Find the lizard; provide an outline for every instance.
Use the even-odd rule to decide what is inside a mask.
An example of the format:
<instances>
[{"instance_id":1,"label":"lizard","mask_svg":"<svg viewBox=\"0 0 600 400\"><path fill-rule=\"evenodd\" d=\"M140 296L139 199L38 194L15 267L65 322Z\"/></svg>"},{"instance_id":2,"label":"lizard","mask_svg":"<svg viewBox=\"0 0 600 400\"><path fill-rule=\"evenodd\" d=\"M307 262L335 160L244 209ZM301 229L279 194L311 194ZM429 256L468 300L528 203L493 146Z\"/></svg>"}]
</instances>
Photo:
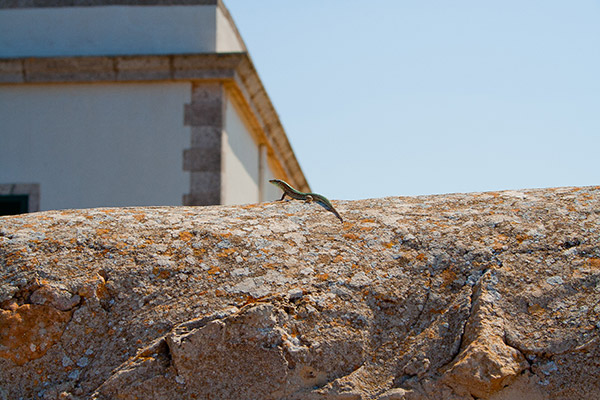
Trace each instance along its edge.
<instances>
[{"instance_id":1,"label":"lizard","mask_svg":"<svg viewBox=\"0 0 600 400\"><path fill-rule=\"evenodd\" d=\"M313 201L317 203L327 210L333 213L343 224L343 220L339 213L337 212L329 200L324 196L319 194L313 193L308 193L302 192L294 188L286 182L282 180L277 179L273 179L268 181L283 190L283 195L279 201L283 201L286 195L293 199L299 200L303 200L307 202L311 202Z\"/></svg>"}]
</instances>

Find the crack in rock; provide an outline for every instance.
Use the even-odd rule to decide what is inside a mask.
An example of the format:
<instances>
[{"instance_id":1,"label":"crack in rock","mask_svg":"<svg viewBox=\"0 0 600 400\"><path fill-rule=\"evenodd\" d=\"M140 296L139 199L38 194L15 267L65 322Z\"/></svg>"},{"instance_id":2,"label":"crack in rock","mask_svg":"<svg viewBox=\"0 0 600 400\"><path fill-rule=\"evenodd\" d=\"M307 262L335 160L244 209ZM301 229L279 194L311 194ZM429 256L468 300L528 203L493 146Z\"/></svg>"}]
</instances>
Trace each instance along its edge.
<instances>
[{"instance_id":1,"label":"crack in rock","mask_svg":"<svg viewBox=\"0 0 600 400\"><path fill-rule=\"evenodd\" d=\"M493 270L488 270L482 276L474 288L471 314L466 324L460 352L453 362L445 369L442 381L453 389L459 394L469 394L475 397L487 398L509 384L523 371L529 368L529 364L521 352L514 348L507 345L504 340L504 322L494 304L499 298L499 294L494 288L497 279Z\"/></svg>"}]
</instances>

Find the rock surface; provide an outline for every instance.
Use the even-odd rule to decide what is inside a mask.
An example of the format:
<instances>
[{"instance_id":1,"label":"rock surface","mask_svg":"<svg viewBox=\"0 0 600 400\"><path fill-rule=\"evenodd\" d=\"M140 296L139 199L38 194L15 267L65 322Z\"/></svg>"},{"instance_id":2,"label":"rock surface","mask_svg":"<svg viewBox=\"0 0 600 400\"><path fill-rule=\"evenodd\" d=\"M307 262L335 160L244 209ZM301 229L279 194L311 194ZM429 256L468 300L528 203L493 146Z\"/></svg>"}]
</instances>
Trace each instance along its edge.
<instances>
[{"instance_id":1,"label":"rock surface","mask_svg":"<svg viewBox=\"0 0 600 400\"><path fill-rule=\"evenodd\" d=\"M55 211L0 218L0 399L36 398L47 399L409 399L600 399L600 187L585 187L333 202L345 219L344 225L317 205L294 201L231 207L154 207Z\"/></svg>"}]
</instances>

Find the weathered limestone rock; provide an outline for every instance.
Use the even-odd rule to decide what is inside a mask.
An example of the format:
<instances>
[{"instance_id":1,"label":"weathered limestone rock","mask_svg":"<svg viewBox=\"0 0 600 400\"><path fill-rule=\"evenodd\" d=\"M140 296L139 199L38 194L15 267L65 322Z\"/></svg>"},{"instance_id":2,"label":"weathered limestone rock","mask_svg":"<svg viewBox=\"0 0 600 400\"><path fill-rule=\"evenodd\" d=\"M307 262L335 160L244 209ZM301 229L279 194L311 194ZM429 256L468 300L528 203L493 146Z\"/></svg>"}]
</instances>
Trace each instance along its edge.
<instances>
[{"instance_id":1,"label":"weathered limestone rock","mask_svg":"<svg viewBox=\"0 0 600 400\"><path fill-rule=\"evenodd\" d=\"M61 311L49 306L41 306L33 304L25 304L20 306L9 306L9 310L0 310L0 357L12 360L16 365L21 366L29 361L42 357L60 338L70 317L70 313Z\"/></svg>"},{"instance_id":2,"label":"weathered limestone rock","mask_svg":"<svg viewBox=\"0 0 600 400\"><path fill-rule=\"evenodd\" d=\"M55 211L0 218L0 398L83 399L377 399L381 400L470 399L600 399L600 187L547 189L334 202L345 221L344 225L317 205L294 201L234 207L152 207Z\"/></svg>"},{"instance_id":3,"label":"weathered limestone rock","mask_svg":"<svg viewBox=\"0 0 600 400\"><path fill-rule=\"evenodd\" d=\"M443 374L443 380L458 392L466 395L471 394L478 398L487 398L499 391L515 379L529 366L522 353L516 349L507 345L504 340L506 329L503 318L499 315L502 310L495 310L494 304L501 299L501 295L494 288L497 283L497 278L488 269L475 286L472 298L471 314L465 327L462 350L449 366L445 370Z\"/></svg>"}]
</instances>

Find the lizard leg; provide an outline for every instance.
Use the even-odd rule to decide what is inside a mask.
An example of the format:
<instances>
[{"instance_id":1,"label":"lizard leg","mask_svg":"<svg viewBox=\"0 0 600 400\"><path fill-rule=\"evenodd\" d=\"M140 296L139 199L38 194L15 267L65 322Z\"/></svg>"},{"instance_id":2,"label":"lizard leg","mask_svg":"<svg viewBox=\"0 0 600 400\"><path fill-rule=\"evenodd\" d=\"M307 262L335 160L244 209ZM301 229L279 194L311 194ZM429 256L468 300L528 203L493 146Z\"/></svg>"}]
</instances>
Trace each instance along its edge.
<instances>
[{"instance_id":1,"label":"lizard leg","mask_svg":"<svg viewBox=\"0 0 600 400\"><path fill-rule=\"evenodd\" d=\"M280 200L279 201L285 200L284 199L286 195L286 193L284 192Z\"/></svg>"},{"instance_id":2,"label":"lizard leg","mask_svg":"<svg viewBox=\"0 0 600 400\"><path fill-rule=\"evenodd\" d=\"M313 201L313 197L310 195L306 195L305 202L309 203Z\"/></svg>"}]
</instances>

